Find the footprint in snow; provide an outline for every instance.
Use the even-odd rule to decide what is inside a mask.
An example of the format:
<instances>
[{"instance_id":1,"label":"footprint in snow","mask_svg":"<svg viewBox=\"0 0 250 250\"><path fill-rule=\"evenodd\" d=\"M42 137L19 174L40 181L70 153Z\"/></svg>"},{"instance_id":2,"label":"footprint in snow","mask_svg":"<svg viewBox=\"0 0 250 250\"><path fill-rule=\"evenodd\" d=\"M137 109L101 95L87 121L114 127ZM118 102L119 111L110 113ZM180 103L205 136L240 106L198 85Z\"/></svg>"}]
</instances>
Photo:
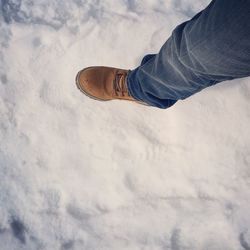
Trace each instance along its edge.
<instances>
[{"instance_id":1,"label":"footprint in snow","mask_svg":"<svg viewBox=\"0 0 250 250\"><path fill-rule=\"evenodd\" d=\"M13 236L17 239L23 244L27 243L26 242L26 229L23 223L23 221L22 223L19 219L13 218L12 219L10 223L10 226Z\"/></svg>"},{"instance_id":2,"label":"footprint in snow","mask_svg":"<svg viewBox=\"0 0 250 250\"><path fill-rule=\"evenodd\" d=\"M239 239L240 243L244 250L250 250L250 242L247 242L246 237L245 235L247 234L243 232L239 235Z\"/></svg>"}]
</instances>

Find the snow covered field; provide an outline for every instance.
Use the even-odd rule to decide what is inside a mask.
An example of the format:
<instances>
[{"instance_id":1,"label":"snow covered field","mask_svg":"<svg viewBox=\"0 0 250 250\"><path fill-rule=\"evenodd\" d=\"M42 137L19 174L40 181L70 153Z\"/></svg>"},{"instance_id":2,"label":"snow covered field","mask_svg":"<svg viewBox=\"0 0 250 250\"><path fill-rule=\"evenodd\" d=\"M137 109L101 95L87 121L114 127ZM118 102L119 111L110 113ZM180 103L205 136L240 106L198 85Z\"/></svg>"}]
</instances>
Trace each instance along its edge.
<instances>
[{"instance_id":1,"label":"snow covered field","mask_svg":"<svg viewBox=\"0 0 250 250\"><path fill-rule=\"evenodd\" d=\"M89 65L106 65L124 68L133 68L137 66L145 53L153 53L158 51L176 25L188 19L208 4L209 0L60 0L0 0L0 202L0 250L172 250L250 250L250 78L219 84L175 105L171 109L163 110L117 101L102 103L87 98L78 91L74 82L77 71Z\"/></svg>"}]
</instances>

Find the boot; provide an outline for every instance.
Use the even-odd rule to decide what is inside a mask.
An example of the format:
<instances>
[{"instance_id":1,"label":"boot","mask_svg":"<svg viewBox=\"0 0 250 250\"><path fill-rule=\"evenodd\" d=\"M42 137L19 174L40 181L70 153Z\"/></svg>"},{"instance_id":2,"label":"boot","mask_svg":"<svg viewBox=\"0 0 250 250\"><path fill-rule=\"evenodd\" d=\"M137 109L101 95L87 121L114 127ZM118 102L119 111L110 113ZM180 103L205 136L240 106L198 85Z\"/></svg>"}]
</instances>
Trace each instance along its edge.
<instances>
[{"instance_id":1,"label":"boot","mask_svg":"<svg viewBox=\"0 0 250 250\"><path fill-rule=\"evenodd\" d=\"M76 77L76 84L79 89L87 96L91 98L99 101L122 100L133 101L141 104L148 105L145 103L137 100L132 97L129 92L127 84L127 80L128 70L109 67L98 66L96 67L89 67L79 71Z\"/></svg>"}]
</instances>

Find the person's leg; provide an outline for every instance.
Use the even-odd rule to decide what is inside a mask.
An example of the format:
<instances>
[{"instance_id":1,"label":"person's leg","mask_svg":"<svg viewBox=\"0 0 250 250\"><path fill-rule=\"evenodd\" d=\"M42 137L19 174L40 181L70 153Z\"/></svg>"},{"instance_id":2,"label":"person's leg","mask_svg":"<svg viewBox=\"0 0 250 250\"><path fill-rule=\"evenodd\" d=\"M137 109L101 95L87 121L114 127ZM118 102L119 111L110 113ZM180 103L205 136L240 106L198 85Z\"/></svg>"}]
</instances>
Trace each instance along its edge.
<instances>
[{"instance_id":1,"label":"person's leg","mask_svg":"<svg viewBox=\"0 0 250 250\"><path fill-rule=\"evenodd\" d=\"M173 31L172 35L163 46L158 54L145 56L142 62L141 66L129 72L128 77L128 88L131 95L136 99L160 108L167 108L173 105L177 101L188 97L207 87L222 81L250 76L250 0L213 0L207 8L188 21L180 25Z\"/></svg>"}]
</instances>

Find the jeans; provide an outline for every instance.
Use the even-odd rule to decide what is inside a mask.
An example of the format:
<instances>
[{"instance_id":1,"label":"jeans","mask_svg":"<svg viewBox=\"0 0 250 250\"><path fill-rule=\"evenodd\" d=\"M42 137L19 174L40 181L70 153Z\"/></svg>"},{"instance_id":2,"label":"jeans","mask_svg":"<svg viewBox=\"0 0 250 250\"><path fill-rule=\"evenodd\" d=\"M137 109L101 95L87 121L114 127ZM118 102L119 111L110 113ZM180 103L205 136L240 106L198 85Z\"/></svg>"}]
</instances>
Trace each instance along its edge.
<instances>
[{"instance_id":1,"label":"jeans","mask_svg":"<svg viewBox=\"0 0 250 250\"><path fill-rule=\"evenodd\" d=\"M213 0L205 9L196 15L190 20L176 27L171 36L165 43L158 54L146 55L143 59L141 65L137 68L129 72L127 80L129 92L136 99L159 108L168 108L178 101L186 98L200 91L205 88L216 84L223 81L250 76L250 0Z\"/></svg>"}]
</instances>

